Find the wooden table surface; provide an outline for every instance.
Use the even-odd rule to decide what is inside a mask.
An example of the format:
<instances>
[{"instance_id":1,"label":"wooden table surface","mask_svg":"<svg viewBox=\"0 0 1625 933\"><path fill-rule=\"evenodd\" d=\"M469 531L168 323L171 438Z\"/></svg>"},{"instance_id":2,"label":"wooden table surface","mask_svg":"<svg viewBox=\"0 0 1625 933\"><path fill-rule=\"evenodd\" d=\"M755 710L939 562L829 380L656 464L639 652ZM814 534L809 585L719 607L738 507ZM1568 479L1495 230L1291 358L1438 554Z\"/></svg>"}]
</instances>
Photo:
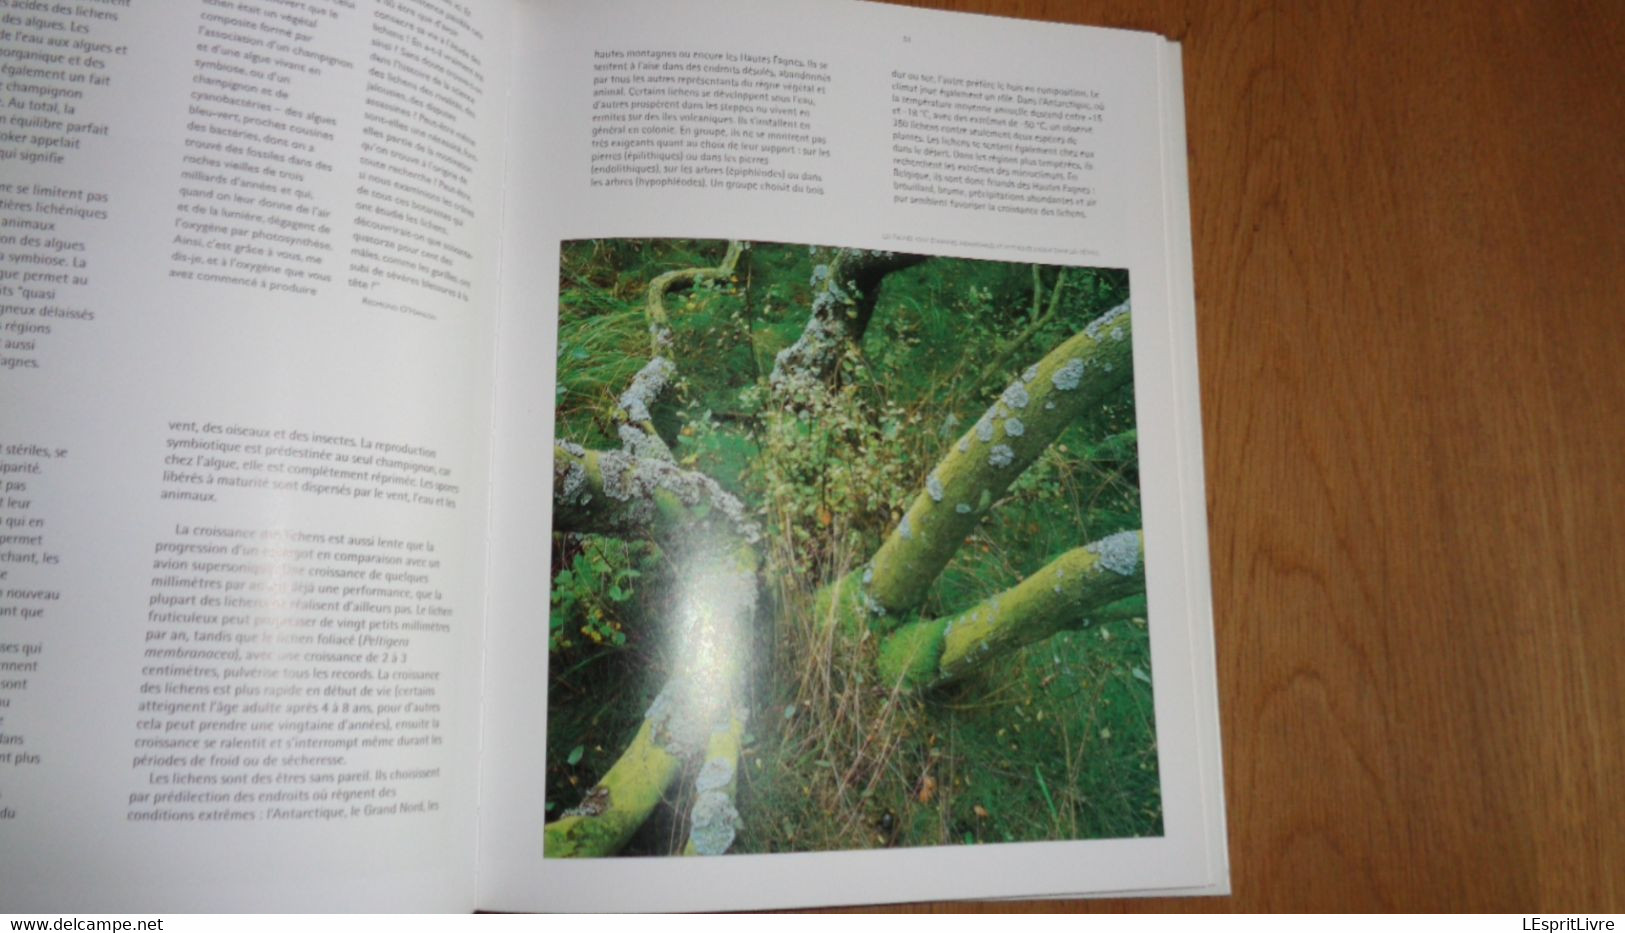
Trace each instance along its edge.
<instances>
[{"instance_id":1,"label":"wooden table surface","mask_svg":"<svg viewBox=\"0 0 1625 933\"><path fill-rule=\"evenodd\" d=\"M1028 904L1014 909L1316 911L1625 912L1625 275L1625 2L1574 0L1433 0L1427 3L986 0L928 5L1159 32L1183 42L1207 483L1233 897Z\"/></svg>"}]
</instances>

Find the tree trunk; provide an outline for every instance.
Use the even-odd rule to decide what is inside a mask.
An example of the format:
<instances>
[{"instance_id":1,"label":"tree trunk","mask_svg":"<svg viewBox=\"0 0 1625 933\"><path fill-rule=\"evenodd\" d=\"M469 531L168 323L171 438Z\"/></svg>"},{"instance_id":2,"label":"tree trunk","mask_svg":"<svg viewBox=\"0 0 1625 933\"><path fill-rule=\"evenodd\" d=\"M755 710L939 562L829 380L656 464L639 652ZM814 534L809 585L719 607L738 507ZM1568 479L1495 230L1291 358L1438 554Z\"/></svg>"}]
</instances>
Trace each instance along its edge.
<instances>
[{"instance_id":1,"label":"tree trunk","mask_svg":"<svg viewBox=\"0 0 1625 933\"><path fill-rule=\"evenodd\" d=\"M800 338L776 356L769 382L776 394L790 399L798 388L814 383L826 382L833 375L848 344L860 342L872 316L882 281L887 274L922 263L927 257L911 254L855 249L840 249L830 263L815 268L811 283L814 291L811 314Z\"/></svg>"}]
</instances>

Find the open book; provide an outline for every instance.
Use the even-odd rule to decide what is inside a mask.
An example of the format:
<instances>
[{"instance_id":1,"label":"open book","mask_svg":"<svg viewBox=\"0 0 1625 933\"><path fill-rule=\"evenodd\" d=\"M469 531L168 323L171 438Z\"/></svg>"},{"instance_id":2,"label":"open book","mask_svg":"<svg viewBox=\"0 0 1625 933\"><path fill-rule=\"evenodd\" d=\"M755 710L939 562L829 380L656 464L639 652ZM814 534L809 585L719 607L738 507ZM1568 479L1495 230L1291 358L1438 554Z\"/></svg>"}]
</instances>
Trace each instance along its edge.
<instances>
[{"instance_id":1,"label":"open book","mask_svg":"<svg viewBox=\"0 0 1625 933\"><path fill-rule=\"evenodd\" d=\"M1228 890L1203 496L1179 49L1156 36L845 3L244 0L11 2L0 13L0 911L737 909L948 898Z\"/></svg>"}]
</instances>

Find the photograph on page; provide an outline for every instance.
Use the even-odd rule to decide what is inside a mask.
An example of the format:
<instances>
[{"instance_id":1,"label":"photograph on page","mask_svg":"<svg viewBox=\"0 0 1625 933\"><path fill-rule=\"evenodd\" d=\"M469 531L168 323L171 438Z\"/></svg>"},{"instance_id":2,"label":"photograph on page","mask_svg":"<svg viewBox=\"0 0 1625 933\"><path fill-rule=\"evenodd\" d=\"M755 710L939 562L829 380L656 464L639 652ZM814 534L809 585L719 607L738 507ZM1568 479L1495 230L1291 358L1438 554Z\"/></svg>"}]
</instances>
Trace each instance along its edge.
<instances>
[{"instance_id":1,"label":"photograph on page","mask_svg":"<svg viewBox=\"0 0 1625 933\"><path fill-rule=\"evenodd\" d=\"M567 241L561 245L550 583L544 849L547 858L829 851L1163 836L1164 832L1144 564L1128 271L993 261L803 244L677 239Z\"/></svg>"}]
</instances>

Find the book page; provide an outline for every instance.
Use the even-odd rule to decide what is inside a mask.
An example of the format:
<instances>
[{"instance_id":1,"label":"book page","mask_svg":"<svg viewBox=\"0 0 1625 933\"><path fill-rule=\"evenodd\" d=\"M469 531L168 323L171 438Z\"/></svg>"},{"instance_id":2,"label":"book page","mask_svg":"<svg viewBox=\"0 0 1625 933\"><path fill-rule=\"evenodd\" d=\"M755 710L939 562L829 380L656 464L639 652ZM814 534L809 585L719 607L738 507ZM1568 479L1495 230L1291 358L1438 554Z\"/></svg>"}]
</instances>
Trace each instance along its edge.
<instances>
[{"instance_id":1,"label":"book page","mask_svg":"<svg viewBox=\"0 0 1625 933\"><path fill-rule=\"evenodd\" d=\"M16 911L471 909L484 500L508 31L493 8L447 0L0 3L0 257L0 906Z\"/></svg>"},{"instance_id":2,"label":"book page","mask_svg":"<svg viewBox=\"0 0 1625 933\"><path fill-rule=\"evenodd\" d=\"M480 869L481 906L494 909L715 909L940 898L1227 890L1211 647L1177 48L1154 36L856 4L707 4L699 8L628 2L528 6L519 19L510 201L532 219L511 228L500 340Z\"/></svg>"}]
</instances>

